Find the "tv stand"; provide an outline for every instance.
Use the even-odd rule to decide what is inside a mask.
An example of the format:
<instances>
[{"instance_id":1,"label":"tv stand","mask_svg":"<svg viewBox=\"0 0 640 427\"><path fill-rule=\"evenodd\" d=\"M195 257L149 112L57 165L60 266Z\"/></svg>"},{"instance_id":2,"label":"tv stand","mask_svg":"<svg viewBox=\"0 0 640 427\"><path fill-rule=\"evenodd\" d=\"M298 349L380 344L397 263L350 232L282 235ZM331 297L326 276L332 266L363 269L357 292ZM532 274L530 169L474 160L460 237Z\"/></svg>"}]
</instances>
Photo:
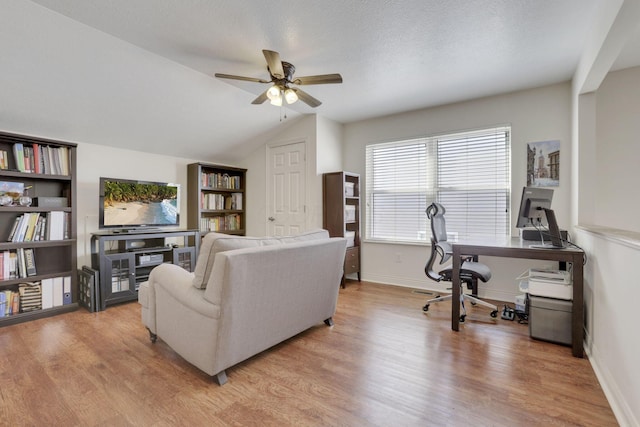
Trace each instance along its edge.
<instances>
[{"instance_id":1,"label":"tv stand","mask_svg":"<svg viewBox=\"0 0 640 427\"><path fill-rule=\"evenodd\" d=\"M145 228L127 232L113 230L93 233L91 239L91 250L92 268L99 271L99 289L101 306L97 310L105 310L108 305L137 300L138 289L140 284L148 279L150 272L154 267L163 263L172 263L192 272L195 267L196 258L199 250L200 234L198 230L183 230L163 231Z\"/></svg>"}]
</instances>

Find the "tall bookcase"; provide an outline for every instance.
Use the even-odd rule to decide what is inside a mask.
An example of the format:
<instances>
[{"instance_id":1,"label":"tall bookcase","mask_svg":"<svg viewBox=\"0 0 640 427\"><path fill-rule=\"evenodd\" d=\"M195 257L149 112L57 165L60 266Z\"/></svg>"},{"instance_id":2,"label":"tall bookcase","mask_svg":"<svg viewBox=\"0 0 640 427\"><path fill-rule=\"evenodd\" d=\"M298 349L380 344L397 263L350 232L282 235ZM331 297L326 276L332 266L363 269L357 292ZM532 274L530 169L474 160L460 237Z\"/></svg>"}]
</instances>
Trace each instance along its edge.
<instances>
[{"instance_id":1,"label":"tall bookcase","mask_svg":"<svg viewBox=\"0 0 640 427\"><path fill-rule=\"evenodd\" d=\"M245 235L246 214L246 199L245 195L246 181L246 169L205 163L194 163L188 165L188 207L187 224L188 228L199 230L202 235L212 231L229 234Z\"/></svg>"},{"instance_id":2,"label":"tall bookcase","mask_svg":"<svg viewBox=\"0 0 640 427\"><path fill-rule=\"evenodd\" d=\"M4 293L4 299L15 299L15 293L21 288L27 288L20 303L9 313L6 307L10 301L4 303L5 312L0 316L0 327L76 310L78 306L77 284L76 173L76 144L8 133L0 132L0 254L2 258L0 265L0 292ZM25 282L40 285L40 298L36 287L24 287ZM18 197L23 187L31 199Z\"/></svg>"},{"instance_id":3,"label":"tall bookcase","mask_svg":"<svg viewBox=\"0 0 640 427\"><path fill-rule=\"evenodd\" d=\"M344 266L344 275L351 274L357 274L358 280L361 281L360 270L360 237L361 233L360 218L360 176L355 173L340 171L341 172L324 173L323 178L323 227L328 230L331 237L346 237L348 241ZM344 287L344 276L343 277L341 286Z\"/></svg>"}]
</instances>

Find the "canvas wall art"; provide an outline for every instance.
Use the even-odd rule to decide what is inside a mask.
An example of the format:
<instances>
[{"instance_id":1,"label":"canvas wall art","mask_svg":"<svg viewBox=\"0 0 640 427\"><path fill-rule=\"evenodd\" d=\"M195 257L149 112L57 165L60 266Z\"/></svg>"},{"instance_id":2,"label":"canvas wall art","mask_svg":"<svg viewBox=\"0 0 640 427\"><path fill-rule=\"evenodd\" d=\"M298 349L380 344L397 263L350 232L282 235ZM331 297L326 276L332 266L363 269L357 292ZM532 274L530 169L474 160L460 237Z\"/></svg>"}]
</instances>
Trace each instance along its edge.
<instances>
[{"instance_id":1,"label":"canvas wall art","mask_svg":"<svg viewBox=\"0 0 640 427\"><path fill-rule=\"evenodd\" d=\"M555 187L559 186L560 172L560 140L532 142L527 144L527 186L542 187Z\"/></svg>"}]
</instances>

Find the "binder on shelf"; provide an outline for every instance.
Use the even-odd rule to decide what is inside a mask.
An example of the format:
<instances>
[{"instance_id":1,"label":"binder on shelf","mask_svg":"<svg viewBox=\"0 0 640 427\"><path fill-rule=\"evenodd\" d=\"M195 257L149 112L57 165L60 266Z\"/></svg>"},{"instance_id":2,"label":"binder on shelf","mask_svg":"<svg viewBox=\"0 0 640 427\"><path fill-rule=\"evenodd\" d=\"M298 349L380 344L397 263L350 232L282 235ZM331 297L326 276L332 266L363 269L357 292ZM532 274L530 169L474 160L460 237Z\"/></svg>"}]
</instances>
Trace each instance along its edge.
<instances>
[{"instance_id":1,"label":"binder on shelf","mask_svg":"<svg viewBox=\"0 0 640 427\"><path fill-rule=\"evenodd\" d=\"M58 307L63 305L63 277L54 277L53 280L53 307Z\"/></svg>"},{"instance_id":2,"label":"binder on shelf","mask_svg":"<svg viewBox=\"0 0 640 427\"><path fill-rule=\"evenodd\" d=\"M53 307L54 301L54 287L52 278L48 278L41 281L42 293L42 309L48 309Z\"/></svg>"},{"instance_id":3,"label":"binder on shelf","mask_svg":"<svg viewBox=\"0 0 640 427\"><path fill-rule=\"evenodd\" d=\"M72 303L71 284L71 276L66 276L64 277L63 278L63 305L67 305Z\"/></svg>"}]
</instances>

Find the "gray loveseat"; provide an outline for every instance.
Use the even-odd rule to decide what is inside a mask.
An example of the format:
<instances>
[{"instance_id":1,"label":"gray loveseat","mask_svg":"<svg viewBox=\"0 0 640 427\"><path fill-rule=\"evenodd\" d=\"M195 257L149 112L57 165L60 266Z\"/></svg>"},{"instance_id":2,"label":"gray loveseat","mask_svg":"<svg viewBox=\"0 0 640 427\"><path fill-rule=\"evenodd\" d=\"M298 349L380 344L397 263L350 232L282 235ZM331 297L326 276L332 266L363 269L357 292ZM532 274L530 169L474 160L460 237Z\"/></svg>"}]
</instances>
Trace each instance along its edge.
<instances>
[{"instance_id":1,"label":"gray loveseat","mask_svg":"<svg viewBox=\"0 0 640 427\"><path fill-rule=\"evenodd\" d=\"M140 286L138 299L142 307L142 321L149 331L153 342L159 337L185 359L206 373L215 377L220 386L227 381L226 369L295 335L321 322L332 325L343 268L347 240L340 238L330 238L325 230L318 230L292 237L278 238L237 237L214 233L207 234L203 240L194 273L190 273L176 265L164 264L153 269L148 281Z\"/></svg>"}]
</instances>

